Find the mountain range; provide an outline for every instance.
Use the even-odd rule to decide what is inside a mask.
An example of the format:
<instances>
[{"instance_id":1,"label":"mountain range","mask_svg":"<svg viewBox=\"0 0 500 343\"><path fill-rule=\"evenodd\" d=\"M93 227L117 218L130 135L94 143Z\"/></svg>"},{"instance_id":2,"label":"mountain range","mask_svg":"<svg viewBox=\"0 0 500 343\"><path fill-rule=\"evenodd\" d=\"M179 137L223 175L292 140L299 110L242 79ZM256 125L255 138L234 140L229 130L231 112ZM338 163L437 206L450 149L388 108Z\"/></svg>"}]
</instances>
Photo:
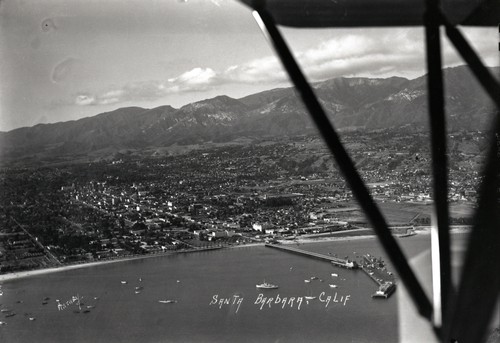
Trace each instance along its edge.
<instances>
[{"instance_id":1,"label":"mountain range","mask_svg":"<svg viewBox=\"0 0 500 343\"><path fill-rule=\"evenodd\" d=\"M202 144L209 142L226 142L241 138L259 138L287 136L312 132L314 126L293 87L270 90L235 99L223 95L213 98L188 104L178 109L167 105L149 109L138 107L127 107L74 121L35 125L0 133L0 159L5 160L39 157L69 157L102 152L107 154L129 149L137 150L176 145ZM335 127L341 130L352 129L374 130L404 127L425 128L428 124L426 75L410 80L401 77L379 78L336 78L312 84L321 103ZM490 119L495 110L491 102L466 66L444 69L446 114L448 130L481 130L487 128ZM499 75L500 67L489 69L495 75Z\"/></svg>"}]
</instances>

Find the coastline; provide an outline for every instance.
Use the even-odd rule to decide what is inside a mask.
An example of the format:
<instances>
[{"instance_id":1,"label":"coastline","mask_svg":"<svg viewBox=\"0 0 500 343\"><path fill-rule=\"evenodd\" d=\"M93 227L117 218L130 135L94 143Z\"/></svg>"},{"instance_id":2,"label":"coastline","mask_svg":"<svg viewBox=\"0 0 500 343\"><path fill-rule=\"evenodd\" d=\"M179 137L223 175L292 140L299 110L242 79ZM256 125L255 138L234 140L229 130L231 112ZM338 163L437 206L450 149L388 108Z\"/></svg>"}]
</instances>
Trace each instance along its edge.
<instances>
[{"instance_id":1,"label":"coastline","mask_svg":"<svg viewBox=\"0 0 500 343\"><path fill-rule=\"evenodd\" d=\"M0 282L8 281L33 276L67 271L77 269L102 265L106 264L123 262L133 260L165 256L173 254L198 252L195 250L191 251L183 251L160 254L145 255L119 258L111 260L101 261L96 261L78 264L69 265L65 265L58 267L17 272L4 274L0 274ZM280 244L305 244L321 242L336 241L344 241L366 239L376 239L376 234L371 235L347 236L310 237L303 237L292 240L280 240ZM238 249L248 247L263 246L264 242L260 243L255 242L247 244L228 247L232 249ZM429 226L424 228L419 228L415 230L415 235L428 235L431 231ZM471 231L466 228L453 228L449 231L452 233L465 233ZM202 252L206 250L198 250Z\"/></svg>"},{"instance_id":2,"label":"coastline","mask_svg":"<svg viewBox=\"0 0 500 343\"><path fill-rule=\"evenodd\" d=\"M136 255L128 257L118 258L101 261L96 261L67 265L63 265L58 267L54 267L41 269L32 270L16 272L4 274L0 274L0 282L12 280L32 276L60 272L83 268L97 266L114 263L158 257L174 255L175 254L190 253L203 251L218 250L213 248L209 248L207 249L191 250L170 252L158 254L142 255Z\"/></svg>"},{"instance_id":3,"label":"coastline","mask_svg":"<svg viewBox=\"0 0 500 343\"><path fill-rule=\"evenodd\" d=\"M66 271L83 268L115 263L133 260L149 258L167 255L165 254L163 255L152 255L136 256L103 261L97 261L77 264L69 265L64 265L59 267L55 267L25 271L16 272L4 274L0 274L0 282L23 278L31 276L47 274Z\"/></svg>"}]
</instances>

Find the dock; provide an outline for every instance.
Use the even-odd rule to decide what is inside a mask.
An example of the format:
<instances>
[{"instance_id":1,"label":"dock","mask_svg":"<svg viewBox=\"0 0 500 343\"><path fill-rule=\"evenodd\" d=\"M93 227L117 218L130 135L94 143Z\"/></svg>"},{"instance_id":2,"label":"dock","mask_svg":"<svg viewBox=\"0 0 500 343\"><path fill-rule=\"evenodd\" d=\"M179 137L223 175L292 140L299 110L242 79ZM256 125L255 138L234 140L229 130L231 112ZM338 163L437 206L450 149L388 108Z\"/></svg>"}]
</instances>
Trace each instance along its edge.
<instances>
[{"instance_id":1,"label":"dock","mask_svg":"<svg viewBox=\"0 0 500 343\"><path fill-rule=\"evenodd\" d=\"M376 283L377 283L378 286L380 286L386 282L380 282L374 275L372 271L364 266L361 266L361 268L366 274L366 275Z\"/></svg>"},{"instance_id":2,"label":"dock","mask_svg":"<svg viewBox=\"0 0 500 343\"><path fill-rule=\"evenodd\" d=\"M383 262L382 262L367 254L363 256L365 263L361 265L361 268L366 274L371 279L379 286L378 290L371 297L378 298L389 298L395 290L396 286L393 279L390 275L386 273L381 271L382 266L384 266Z\"/></svg>"},{"instance_id":3,"label":"dock","mask_svg":"<svg viewBox=\"0 0 500 343\"><path fill-rule=\"evenodd\" d=\"M345 259L342 259L335 257L313 252L308 251L293 247L285 245L269 244L265 244L266 247L268 247L293 253L321 260L332 263L333 265L349 269L356 269L358 266L356 262Z\"/></svg>"}]
</instances>

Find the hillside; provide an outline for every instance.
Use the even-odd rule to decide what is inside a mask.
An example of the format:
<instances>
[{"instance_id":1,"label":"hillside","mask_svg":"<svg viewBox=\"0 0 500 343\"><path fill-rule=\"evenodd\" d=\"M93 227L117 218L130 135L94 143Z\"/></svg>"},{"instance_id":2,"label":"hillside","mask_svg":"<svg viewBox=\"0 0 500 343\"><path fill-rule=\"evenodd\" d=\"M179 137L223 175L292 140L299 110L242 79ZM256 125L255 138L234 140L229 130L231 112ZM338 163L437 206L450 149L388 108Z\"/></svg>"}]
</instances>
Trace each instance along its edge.
<instances>
[{"instance_id":1,"label":"hillside","mask_svg":"<svg viewBox=\"0 0 500 343\"><path fill-rule=\"evenodd\" d=\"M221 96L189 104L177 109L170 106L163 106L151 109L136 107L119 108L113 111L74 121L38 125L0 133L0 157L3 161L44 157L69 159L88 154L107 155L129 149L137 150L150 149L180 145L203 144L209 142L228 142L238 139L264 139L268 137L290 136L311 132L314 127L301 101L293 88L279 88L258 93L239 99ZM409 125L415 129L425 128L428 124L426 75L412 80L396 77L383 79L363 78L338 78L312 84L316 94L337 129L360 129L371 130L400 127ZM495 109L466 66L444 69L445 83L445 98L448 126L449 130L485 130ZM496 68L491 71L497 75L500 69Z\"/></svg>"}]
</instances>

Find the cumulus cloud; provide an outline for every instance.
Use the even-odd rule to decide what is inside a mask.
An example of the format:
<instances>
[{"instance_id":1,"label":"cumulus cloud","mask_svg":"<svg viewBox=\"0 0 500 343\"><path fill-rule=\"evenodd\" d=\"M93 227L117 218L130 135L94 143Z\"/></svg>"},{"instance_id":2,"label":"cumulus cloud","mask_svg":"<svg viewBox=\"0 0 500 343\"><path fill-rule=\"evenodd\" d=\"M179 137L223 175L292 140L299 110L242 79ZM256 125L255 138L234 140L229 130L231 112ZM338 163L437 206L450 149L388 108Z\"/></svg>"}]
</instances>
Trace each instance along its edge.
<instances>
[{"instance_id":1,"label":"cumulus cloud","mask_svg":"<svg viewBox=\"0 0 500 343\"><path fill-rule=\"evenodd\" d=\"M194 91L203 90L212 84L216 82L217 75L215 71L210 68L195 68L191 70L184 73L179 76L174 78L168 79L168 81L170 88L181 91Z\"/></svg>"},{"instance_id":2,"label":"cumulus cloud","mask_svg":"<svg viewBox=\"0 0 500 343\"><path fill-rule=\"evenodd\" d=\"M278 59L274 56L270 56L250 61L240 66L236 65L231 66L221 73L221 78L227 82L246 83L277 83L286 81L287 77Z\"/></svg>"},{"instance_id":3,"label":"cumulus cloud","mask_svg":"<svg viewBox=\"0 0 500 343\"><path fill-rule=\"evenodd\" d=\"M376 77L401 76L410 78L420 76L425 72L425 56L424 33L422 28L406 28L404 29L388 29L354 30L348 33L343 32L330 39L304 51L296 51L294 55L310 81L319 81L342 76L359 76ZM76 98L75 103L82 106L95 105L106 105L129 101L156 100L171 94L206 91L223 84L283 85L289 79L277 57L272 55L256 59L218 71L208 67L197 67L164 81L148 81L131 83L120 88L108 89L99 94L79 94ZM485 62L494 65L498 64L497 59L496 44L493 39L480 30L468 30L466 35ZM443 39L443 59L447 67L464 63L455 52L446 39ZM69 61L61 66L57 75L64 75L66 68L74 61Z\"/></svg>"},{"instance_id":4,"label":"cumulus cloud","mask_svg":"<svg viewBox=\"0 0 500 343\"><path fill-rule=\"evenodd\" d=\"M318 81L340 76L361 75L368 75L373 76L397 72L399 74L409 71L421 70L424 62L422 46L417 43L422 40L422 34L413 30L391 32L361 32L345 34L321 43L311 49L296 52L295 56L299 64L311 81ZM253 83L263 82L274 83L285 82L287 78L279 61L274 56L257 59L239 66L232 66L224 71L224 77L234 82Z\"/></svg>"},{"instance_id":5,"label":"cumulus cloud","mask_svg":"<svg viewBox=\"0 0 500 343\"><path fill-rule=\"evenodd\" d=\"M405 28L401 29L388 29L354 30L350 33L342 33L329 40L321 42L315 47L302 51L295 51L295 57L310 81L319 81L342 76L388 77L396 75L410 78L421 76L425 71L425 55L424 32L423 28ZM221 75L227 81L243 83L281 83L288 80L281 64L275 56L270 56L227 68ZM474 48L479 54L487 65L498 65L497 43L493 34L485 34L484 29L467 29L464 33ZM444 36L442 40L443 50L443 60L446 67L465 64Z\"/></svg>"},{"instance_id":6,"label":"cumulus cloud","mask_svg":"<svg viewBox=\"0 0 500 343\"><path fill-rule=\"evenodd\" d=\"M75 104L78 105L82 106L93 105L97 104L96 101L95 97L87 95L88 94L81 94L77 96L75 100Z\"/></svg>"},{"instance_id":7,"label":"cumulus cloud","mask_svg":"<svg viewBox=\"0 0 500 343\"><path fill-rule=\"evenodd\" d=\"M174 78L171 78L166 81L160 81L156 80L136 82L125 85L120 88L107 89L99 94L92 95L87 93L78 94L75 99L75 104L82 106L103 105L108 105L130 101L139 101L156 100L168 95L183 92L205 91L219 81L216 72L209 68L194 68Z\"/></svg>"}]
</instances>

